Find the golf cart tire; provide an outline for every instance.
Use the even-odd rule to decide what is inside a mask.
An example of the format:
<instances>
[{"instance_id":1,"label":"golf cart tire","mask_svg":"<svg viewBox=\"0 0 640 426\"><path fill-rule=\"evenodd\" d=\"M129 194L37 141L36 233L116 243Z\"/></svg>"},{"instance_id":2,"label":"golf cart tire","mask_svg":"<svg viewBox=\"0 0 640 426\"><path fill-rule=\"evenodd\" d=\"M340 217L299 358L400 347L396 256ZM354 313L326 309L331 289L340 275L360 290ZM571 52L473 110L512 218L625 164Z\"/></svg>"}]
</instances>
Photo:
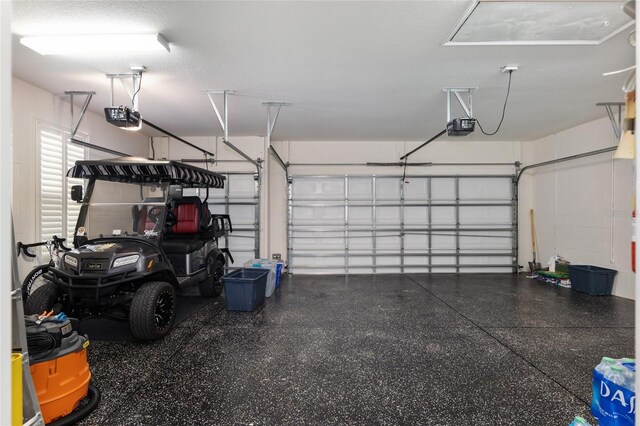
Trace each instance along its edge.
<instances>
[{"instance_id":1,"label":"golf cart tire","mask_svg":"<svg viewBox=\"0 0 640 426\"><path fill-rule=\"evenodd\" d=\"M49 281L39 287L32 293L28 297L24 305L24 311L26 315L35 314L40 314L44 311L48 311L52 309L60 297L60 290L55 283Z\"/></svg>"},{"instance_id":2,"label":"golf cart tire","mask_svg":"<svg viewBox=\"0 0 640 426\"><path fill-rule=\"evenodd\" d=\"M175 320L176 312L176 295L173 286L167 282L162 281L146 282L137 290L131 304L129 315L130 330L134 337L143 340L157 340L167 335L172 328ZM158 321L156 315L160 306L161 301L169 306L164 306L163 313Z\"/></svg>"},{"instance_id":3,"label":"golf cart tire","mask_svg":"<svg viewBox=\"0 0 640 426\"><path fill-rule=\"evenodd\" d=\"M222 277L224 274L224 261L219 258L215 258L213 261L212 272L206 279L199 283L200 296L207 298L213 298L217 297L221 294L223 286L222 281ZM220 280L220 284L217 289L215 280ZM207 260L207 265L211 260L212 256L210 254Z\"/></svg>"}]
</instances>

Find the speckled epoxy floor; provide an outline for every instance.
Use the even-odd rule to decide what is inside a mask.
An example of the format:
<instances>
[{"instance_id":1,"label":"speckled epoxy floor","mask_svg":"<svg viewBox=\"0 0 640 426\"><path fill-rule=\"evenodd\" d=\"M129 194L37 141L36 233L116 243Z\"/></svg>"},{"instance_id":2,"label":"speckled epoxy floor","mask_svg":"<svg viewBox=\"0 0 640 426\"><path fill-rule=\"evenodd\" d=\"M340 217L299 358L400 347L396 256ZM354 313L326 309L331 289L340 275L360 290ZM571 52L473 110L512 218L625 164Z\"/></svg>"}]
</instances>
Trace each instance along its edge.
<instances>
[{"instance_id":1,"label":"speckled epoxy floor","mask_svg":"<svg viewBox=\"0 0 640 426\"><path fill-rule=\"evenodd\" d=\"M416 424L451 425L567 425L576 414L589 418L591 372L601 356L633 356L633 302L616 297L595 298L510 275L406 275L302 276L288 276L279 291L254 313L225 312L222 299L210 302L177 327L165 340L149 343L95 341L90 347L89 356L94 379L104 395L100 406L83 425L149 425Z\"/></svg>"}]
</instances>

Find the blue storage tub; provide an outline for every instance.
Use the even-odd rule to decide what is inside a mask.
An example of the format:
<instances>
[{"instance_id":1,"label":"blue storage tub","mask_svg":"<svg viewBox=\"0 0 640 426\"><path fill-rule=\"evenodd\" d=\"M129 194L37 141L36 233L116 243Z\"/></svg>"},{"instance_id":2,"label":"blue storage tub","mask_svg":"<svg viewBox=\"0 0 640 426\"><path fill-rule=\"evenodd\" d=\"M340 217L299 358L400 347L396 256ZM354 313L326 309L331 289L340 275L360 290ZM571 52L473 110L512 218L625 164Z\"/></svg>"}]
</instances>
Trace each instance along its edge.
<instances>
[{"instance_id":1,"label":"blue storage tub","mask_svg":"<svg viewBox=\"0 0 640 426\"><path fill-rule=\"evenodd\" d=\"M591 295L611 295L612 288L615 276L617 272L616 270L589 265L569 265L569 272L572 289L584 293Z\"/></svg>"},{"instance_id":2,"label":"blue storage tub","mask_svg":"<svg viewBox=\"0 0 640 426\"><path fill-rule=\"evenodd\" d=\"M265 291L269 270L265 269L242 268L227 274L223 277L225 298L226 309L232 311L252 311L265 301Z\"/></svg>"}]
</instances>

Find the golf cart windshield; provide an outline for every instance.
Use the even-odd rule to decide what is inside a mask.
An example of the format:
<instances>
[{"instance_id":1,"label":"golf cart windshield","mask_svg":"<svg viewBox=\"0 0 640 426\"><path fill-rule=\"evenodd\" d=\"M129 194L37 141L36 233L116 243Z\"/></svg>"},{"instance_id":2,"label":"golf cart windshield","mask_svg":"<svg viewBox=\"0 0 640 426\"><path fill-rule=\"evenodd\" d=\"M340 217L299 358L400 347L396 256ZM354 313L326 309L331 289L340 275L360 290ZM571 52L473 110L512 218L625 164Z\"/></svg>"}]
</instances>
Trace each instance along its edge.
<instances>
[{"instance_id":1,"label":"golf cart windshield","mask_svg":"<svg viewBox=\"0 0 640 426\"><path fill-rule=\"evenodd\" d=\"M85 234L89 240L96 238L112 236L133 236L155 238L162 232L165 221L168 185L164 184L150 183L137 184L96 180L89 201L83 204L86 215L80 217L76 231L80 235Z\"/></svg>"}]
</instances>

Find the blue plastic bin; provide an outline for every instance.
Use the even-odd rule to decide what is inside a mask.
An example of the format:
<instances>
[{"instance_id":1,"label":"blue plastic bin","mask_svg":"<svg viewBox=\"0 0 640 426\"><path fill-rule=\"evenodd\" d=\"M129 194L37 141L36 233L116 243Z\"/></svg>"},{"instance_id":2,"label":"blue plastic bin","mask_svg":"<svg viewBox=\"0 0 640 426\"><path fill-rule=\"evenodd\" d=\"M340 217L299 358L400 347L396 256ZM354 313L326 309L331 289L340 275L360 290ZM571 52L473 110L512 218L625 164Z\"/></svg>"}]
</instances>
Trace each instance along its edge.
<instances>
[{"instance_id":1,"label":"blue plastic bin","mask_svg":"<svg viewBox=\"0 0 640 426\"><path fill-rule=\"evenodd\" d=\"M569 265L569 272L572 289L584 293L591 295L611 295L613 283L617 271L610 269L589 265Z\"/></svg>"},{"instance_id":2,"label":"blue plastic bin","mask_svg":"<svg viewBox=\"0 0 640 426\"><path fill-rule=\"evenodd\" d=\"M232 311L252 311L265 301L265 291L269 270L263 269L242 268L228 274L223 277L225 297L226 309Z\"/></svg>"}]
</instances>

